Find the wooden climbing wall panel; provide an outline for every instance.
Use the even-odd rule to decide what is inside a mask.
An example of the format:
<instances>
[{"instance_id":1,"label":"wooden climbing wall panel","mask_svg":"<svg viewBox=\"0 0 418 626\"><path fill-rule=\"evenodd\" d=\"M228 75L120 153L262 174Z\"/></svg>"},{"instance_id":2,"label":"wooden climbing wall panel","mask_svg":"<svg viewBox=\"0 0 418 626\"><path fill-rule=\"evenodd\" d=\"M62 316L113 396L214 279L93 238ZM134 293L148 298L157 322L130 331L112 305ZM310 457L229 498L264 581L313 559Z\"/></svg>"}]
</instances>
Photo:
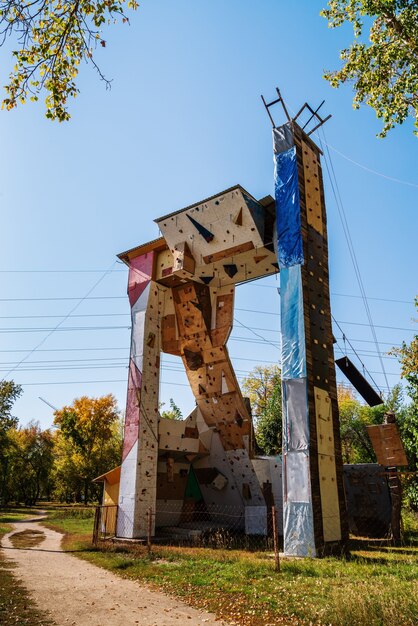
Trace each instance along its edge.
<instances>
[{"instance_id":1,"label":"wooden climbing wall panel","mask_svg":"<svg viewBox=\"0 0 418 626\"><path fill-rule=\"evenodd\" d=\"M407 466L408 462L400 436L399 430L396 422L387 424L368 426L367 431L374 449L378 463L386 467L396 467Z\"/></svg>"},{"instance_id":2,"label":"wooden climbing wall panel","mask_svg":"<svg viewBox=\"0 0 418 626\"><path fill-rule=\"evenodd\" d=\"M320 489L322 509L322 515L324 539L325 542L334 541L339 541L341 537L340 516L335 461L335 447L333 429L331 400L327 392L322 389L315 387L315 405L318 447L318 458Z\"/></svg>"},{"instance_id":3,"label":"wooden climbing wall panel","mask_svg":"<svg viewBox=\"0 0 418 626\"><path fill-rule=\"evenodd\" d=\"M163 309L164 301L164 289L150 278L154 259L145 254L130 271L129 280L132 324L131 349L124 438L124 444L119 495L119 508L117 526L118 536L129 538L147 536L147 509L155 505L158 455L158 433L159 405L158 401L161 345L160 340L160 313Z\"/></svg>"},{"instance_id":4,"label":"wooden climbing wall panel","mask_svg":"<svg viewBox=\"0 0 418 626\"><path fill-rule=\"evenodd\" d=\"M142 375L142 386L139 400L140 404L140 415L138 445L137 488L140 498L140 504L136 512L136 536L145 536L147 532L147 522L146 511L156 500L156 480L158 457L158 434L159 400L160 352L161 351L159 327L160 323L159 312L163 306L163 291L159 285L152 281L150 285L150 292L144 330L143 364Z\"/></svg>"},{"instance_id":5,"label":"wooden climbing wall panel","mask_svg":"<svg viewBox=\"0 0 418 626\"><path fill-rule=\"evenodd\" d=\"M255 200L239 185L216 196L156 220L167 244L167 249L160 252L157 264L156 280L165 286L174 287L191 280L218 288L227 285L232 285L251 279L277 273L278 269L273 243L274 204L273 200L262 203Z\"/></svg>"},{"instance_id":6,"label":"wooden climbing wall panel","mask_svg":"<svg viewBox=\"0 0 418 626\"><path fill-rule=\"evenodd\" d=\"M302 140L303 162L303 168L306 200L307 222L311 226L322 235L324 226L322 216L321 195L320 186L319 169L318 156L309 144Z\"/></svg>"},{"instance_id":7,"label":"wooden climbing wall panel","mask_svg":"<svg viewBox=\"0 0 418 626\"><path fill-rule=\"evenodd\" d=\"M191 282L173 289L173 297L179 331L179 347L190 384L198 405L207 424L216 428L221 438L225 450L245 449L244 437L249 435L251 430L251 419L241 394L225 344L232 327L233 311L233 289L229 288L214 289ZM214 316L212 312L212 302L214 302Z\"/></svg>"},{"instance_id":8,"label":"wooden climbing wall panel","mask_svg":"<svg viewBox=\"0 0 418 626\"><path fill-rule=\"evenodd\" d=\"M328 249L325 202L319 149L302 130L298 125L294 123L293 132L297 155L304 263L301 268L302 278L307 371L310 442L310 470L315 542L319 555L341 549L340 541L344 542L349 538L343 485L341 448L335 367L334 359L329 286ZM328 417L325 421L317 415L324 414L324 405L328 406Z\"/></svg>"}]
</instances>

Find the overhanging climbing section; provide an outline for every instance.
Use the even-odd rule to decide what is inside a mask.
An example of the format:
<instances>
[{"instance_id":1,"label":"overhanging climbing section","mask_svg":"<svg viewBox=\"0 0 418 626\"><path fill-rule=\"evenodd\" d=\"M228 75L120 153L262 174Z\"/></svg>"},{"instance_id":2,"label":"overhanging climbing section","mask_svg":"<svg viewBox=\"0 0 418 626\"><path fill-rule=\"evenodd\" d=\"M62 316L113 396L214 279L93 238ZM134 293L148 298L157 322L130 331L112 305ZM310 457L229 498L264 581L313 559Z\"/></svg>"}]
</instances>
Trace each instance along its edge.
<instances>
[{"instance_id":1,"label":"overhanging climbing section","mask_svg":"<svg viewBox=\"0 0 418 626\"><path fill-rule=\"evenodd\" d=\"M293 120L273 130L278 246L278 258L280 274L282 349L283 421L283 474L284 550L287 555L313 556L343 549L348 533L342 478L342 464L335 369L333 349L329 292L328 253L325 205L320 160L320 150Z\"/></svg>"}]
</instances>

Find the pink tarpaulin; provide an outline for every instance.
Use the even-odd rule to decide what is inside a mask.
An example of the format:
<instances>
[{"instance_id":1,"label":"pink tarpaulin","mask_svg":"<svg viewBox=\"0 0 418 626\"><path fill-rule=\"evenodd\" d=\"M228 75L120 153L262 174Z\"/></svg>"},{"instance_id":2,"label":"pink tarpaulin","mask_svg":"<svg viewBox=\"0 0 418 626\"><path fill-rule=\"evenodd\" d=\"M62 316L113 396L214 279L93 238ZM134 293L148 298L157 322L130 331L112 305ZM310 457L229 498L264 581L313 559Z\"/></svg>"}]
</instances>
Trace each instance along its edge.
<instances>
[{"instance_id":1,"label":"pink tarpaulin","mask_svg":"<svg viewBox=\"0 0 418 626\"><path fill-rule=\"evenodd\" d=\"M139 371L131 358L130 362L128 388L124 433L123 449L122 460L124 460L129 453L138 438L140 409L140 403L142 380L141 372Z\"/></svg>"},{"instance_id":2,"label":"pink tarpaulin","mask_svg":"<svg viewBox=\"0 0 418 626\"><path fill-rule=\"evenodd\" d=\"M128 294L131 307L133 306L145 289L149 282L152 276L152 272L154 256L154 252L150 252L134 259L129 262Z\"/></svg>"}]
</instances>

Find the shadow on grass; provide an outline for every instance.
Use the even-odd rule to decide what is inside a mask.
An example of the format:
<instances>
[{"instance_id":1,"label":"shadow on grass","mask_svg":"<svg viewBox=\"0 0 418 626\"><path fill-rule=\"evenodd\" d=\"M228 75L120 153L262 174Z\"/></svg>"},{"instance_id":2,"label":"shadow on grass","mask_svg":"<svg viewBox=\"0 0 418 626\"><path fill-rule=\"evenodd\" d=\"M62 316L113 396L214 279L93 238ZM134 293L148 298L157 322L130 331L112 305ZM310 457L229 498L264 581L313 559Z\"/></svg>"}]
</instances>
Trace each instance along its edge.
<instances>
[{"instance_id":1,"label":"shadow on grass","mask_svg":"<svg viewBox=\"0 0 418 626\"><path fill-rule=\"evenodd\" d=\"M126 570L134 566L135 562L134 560L127 560L119 563L113 564L112 569L119 570Z\"/></svg>"},{"instance_id":2,"label":"shadow on grass","mask_svg":"<svg viewBox=\"0 0 418 626\"><path fill-rule=\"evenodd\" d=\"M286 574L301 575L305 576L309 578L313 578L322 577L324 574L314 567L301 562L296 562L284 561L282 565L282 572L285 572Z\"/></svg>"}]
</instances>

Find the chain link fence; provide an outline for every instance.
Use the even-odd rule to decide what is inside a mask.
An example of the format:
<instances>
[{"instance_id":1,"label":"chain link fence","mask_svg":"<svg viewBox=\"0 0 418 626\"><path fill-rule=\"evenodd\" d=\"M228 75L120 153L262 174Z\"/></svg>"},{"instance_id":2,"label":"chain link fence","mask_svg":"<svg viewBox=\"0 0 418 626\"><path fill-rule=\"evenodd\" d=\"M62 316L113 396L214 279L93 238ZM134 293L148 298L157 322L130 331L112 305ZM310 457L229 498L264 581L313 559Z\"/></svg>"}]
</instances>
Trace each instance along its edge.
<instances>
[{"instance_id":1,"label":"chain link fence","mask_svg":"<svg viewBox=\"0 0 418 626\"><path fill-rule=\"evenodd\" d=\"M278 553L283 550L283 544L281 512L275 507L239 507L220 505L206 505L200 509L190 506L170 506L170 503L160 503L156 510L148 509L140 526L145 530L137 541L147 545L150 551L152 545L185 546L218 549L255 551L260 552ZM348 548L353 550L385 547L418 545L418 517L404 508L399 524L400 530L392 527L390 515L384 521L381 517L373 516L370 509L365 509L355 518L349 516L349 525L350 535ZM93 537L93 542L96 546L101 540L117 539L118 506L97 506L95 515ZM335 528L330 521L324 519L324 533L331 539Z\"/></svg>"},{"instance_id":2,"label":"chain link fence","mask_svg":"<svg viewBox=\"0 0 418 626\"><path fill-rule=\"evenodd\" d=\"M141 526L149 531L142 538L143 542L161 545L205 547L228 549L238 549L254 551L274 551L275 536L278 550L280 546L280 535L279 512L273 507L241 507L214 505L207 505L201 510L185 505L181 507L161 505L155 510L147 509L146 518ZM98 506L96 510L93 535L93 542L96 546L100 540L116 537L118 506Z\"/></svg>"},{"instance_id":3,"label":"chain link fence","mask_svg":"<svg viewBox=\"0 0 418 626\"><path fill-rule=\"evenodd\" d=\"M180 512L167 506L159 506L153 514L155 518L156 530L153 541L173 545L187 545L216 548L267 551L272 551L274 534L273 508L261 507L239 507L220 505L206 505L200 509L184 506ZM275 511L276 534L278 534L277 523L277 511Z\"/></svg>"}]
</instances>

